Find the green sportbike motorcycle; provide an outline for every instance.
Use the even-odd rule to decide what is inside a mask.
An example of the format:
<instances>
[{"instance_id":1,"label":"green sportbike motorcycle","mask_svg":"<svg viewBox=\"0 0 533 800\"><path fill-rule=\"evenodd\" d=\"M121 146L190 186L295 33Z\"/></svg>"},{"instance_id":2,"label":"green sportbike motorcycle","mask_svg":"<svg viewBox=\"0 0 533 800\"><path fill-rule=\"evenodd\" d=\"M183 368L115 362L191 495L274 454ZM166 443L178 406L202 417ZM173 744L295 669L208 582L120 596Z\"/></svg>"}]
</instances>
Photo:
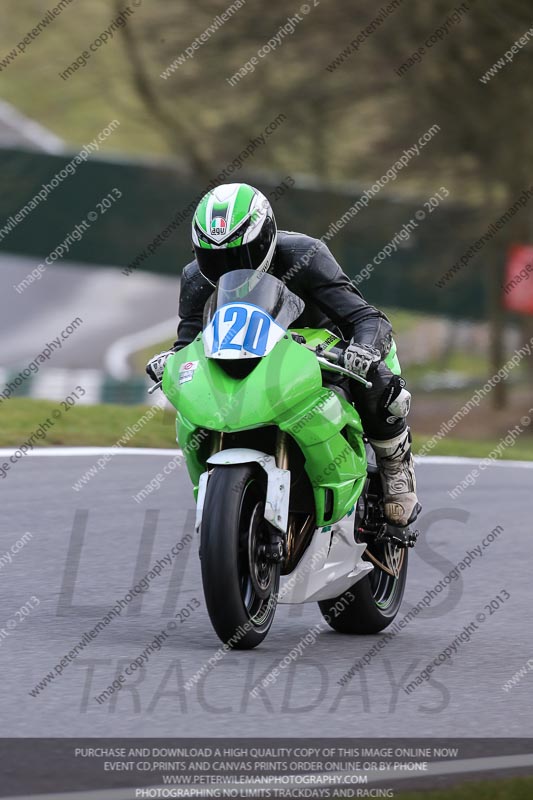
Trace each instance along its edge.
<instances>
[{"instance_id":1,"label":"green sportbike motorcycle","mask_svg":"<svg viewBox=\"0 0 533 800\"><path fill-rule=\"evenodd\" d=\"M384 518L381 483L373 453L366 441L360 417L340 385L327 385L333 372L372 385L344 368L341 340L329 331L309 328L288 330L304 309L304 302L275 277L251 270L238 270L222 276L205 308L203 332L190 344L168 358L160 385L177 412L177 434L197 500L196 528L199 533L202 580L208 613L218 637L231 648L255 648L265 637L273 621L277 603L317 602L330 627L345 634L374 634L391 623L399 609L405 587L409 547L415 544L417 532L390 526ZM394 345L386 361L397 374L400 369Z\"/></svg>"}]
</instances>

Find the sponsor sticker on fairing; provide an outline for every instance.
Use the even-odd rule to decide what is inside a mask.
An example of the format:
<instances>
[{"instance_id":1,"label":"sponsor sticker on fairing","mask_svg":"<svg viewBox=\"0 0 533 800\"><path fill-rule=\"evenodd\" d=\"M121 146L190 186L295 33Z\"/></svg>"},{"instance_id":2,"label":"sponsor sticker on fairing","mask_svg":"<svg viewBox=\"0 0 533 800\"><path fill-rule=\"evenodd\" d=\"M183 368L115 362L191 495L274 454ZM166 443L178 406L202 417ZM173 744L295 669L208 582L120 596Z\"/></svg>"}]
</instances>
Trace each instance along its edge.
<instances>
[{"instance_id":1,"label":"sponsor sticker on fairing","mask_svg":"<svg viewBox=\"0 0 533 800\"><path fill-rule=\"evenodd\" d=\"M190 362L187 362L181 365L179 369L179 374L178 379L180 384L191 381L193 379L195 371L198 365L199 361L194 361Z\"/></svg>"}]
</instances>

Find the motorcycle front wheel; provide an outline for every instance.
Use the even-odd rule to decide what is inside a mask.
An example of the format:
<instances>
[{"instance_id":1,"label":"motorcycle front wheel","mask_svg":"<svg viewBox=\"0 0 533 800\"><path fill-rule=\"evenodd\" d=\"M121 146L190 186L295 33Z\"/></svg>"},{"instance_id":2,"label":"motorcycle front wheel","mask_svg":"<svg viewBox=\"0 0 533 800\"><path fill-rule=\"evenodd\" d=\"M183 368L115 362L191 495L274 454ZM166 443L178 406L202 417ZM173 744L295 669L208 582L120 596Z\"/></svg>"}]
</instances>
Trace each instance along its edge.
<instances>
[{"instance_id":1,"label":"motorcycle front wheel","mask_svg":"<svg viewBox=\"0 0 533 800\"><path fill-rule=\"evenodd\" d=\"M269 534L264 518L266 491L266 475L254 464L216 466L209 477L202 517L200 551L202 580L207 609L212 625L222 642L233 649L253 649L267 636L275 614L280 576L280 565L269 562L266 557Z\"/></svg>"}]
</instances>

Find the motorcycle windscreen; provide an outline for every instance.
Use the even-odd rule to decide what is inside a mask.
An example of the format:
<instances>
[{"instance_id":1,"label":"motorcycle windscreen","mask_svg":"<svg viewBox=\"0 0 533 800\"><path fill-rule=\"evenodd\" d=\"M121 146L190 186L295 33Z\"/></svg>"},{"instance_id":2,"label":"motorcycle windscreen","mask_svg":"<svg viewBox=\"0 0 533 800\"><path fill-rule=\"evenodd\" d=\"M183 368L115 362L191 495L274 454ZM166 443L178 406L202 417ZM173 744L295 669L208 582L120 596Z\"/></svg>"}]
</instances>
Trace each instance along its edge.
<instances>
[{"instance_id":1,"label":"motorcycle windscreen","mask_svg":"<svg viewBox=\"0 0 533 800\"><path fill-rule=\"evenodd\" d=\"M236 270L223 275L205 306L203 339L205 356L209 358L230 359L259 358L267 355L285 334L287 329L301 314L305 305L303 301L291 292L284 283L271 275L253 270Z\"/></svg>"}]
</instances>

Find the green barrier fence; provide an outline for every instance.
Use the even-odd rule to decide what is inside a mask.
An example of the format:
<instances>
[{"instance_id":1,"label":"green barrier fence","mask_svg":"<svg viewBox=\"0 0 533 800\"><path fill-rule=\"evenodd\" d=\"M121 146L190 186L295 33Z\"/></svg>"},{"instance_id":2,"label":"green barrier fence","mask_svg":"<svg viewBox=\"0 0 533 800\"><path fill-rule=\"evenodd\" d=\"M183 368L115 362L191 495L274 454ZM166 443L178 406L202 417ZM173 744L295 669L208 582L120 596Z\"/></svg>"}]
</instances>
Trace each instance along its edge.
<instances>
[{"instance_id":1,"label":"green barrier fence","mask_svg":"<svg viewBox=\"0 0 533 800\"><path fill-rule=\"evenodd\" d=\"M13 149L0 150L0 172L4 189L0 199L0 251L31 256L42 262L94 211L97 216L63 257L73 261L177 275L191 258L189 229L192 209L208 184L179 171L171 165L96 159L78 165L75 174L66 176L31 212L27 204L69 164L73 155L58 156ZM434 284L487 228L487 221L471 210L457 206L449 199L432 211L425 205L426 197L410 202L386 199L384 189L340 228L327 243L348 274L354 279L367 264L373 265L370 276L359 284L360 290L375 304L476 319L486 316L484 256L480 255L442 289ZM253 182L271 198L280 228L301 231L320 238L359 198L358 192L308 189L308 182L292 175L295 185L280 194L285 175L269 183L239 169L232 180ZM394 253L377 264L372 261L412 218L417 225ZM109 195L110 208L102 209L102 200Z\"/></svg>"}]
</instances>

